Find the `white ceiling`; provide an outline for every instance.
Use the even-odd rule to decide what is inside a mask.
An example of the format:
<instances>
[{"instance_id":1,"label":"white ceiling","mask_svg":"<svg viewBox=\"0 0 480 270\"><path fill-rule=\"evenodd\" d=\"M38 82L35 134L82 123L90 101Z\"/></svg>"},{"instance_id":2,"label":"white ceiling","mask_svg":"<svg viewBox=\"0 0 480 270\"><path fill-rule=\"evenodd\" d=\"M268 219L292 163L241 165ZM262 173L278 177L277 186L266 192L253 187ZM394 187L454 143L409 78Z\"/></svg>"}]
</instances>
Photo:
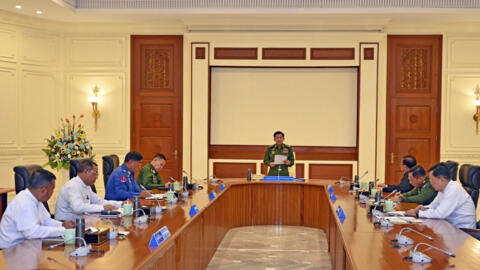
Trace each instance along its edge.
<instances>
[{"instance_id":1,"label":"white ceiling","mask_svg":"<svg viewBox=\"0 0 480 270\"><path fill-rule=\"evenodd\" d=\"M480 9L379 9L309 10L292 10L288 9L276 10L257 10L245 12L233 12L229 10L222 10L170 11L168 14L166 10L132 10L124 9L112 10L77 10L67 5L61 0L0 0L0 10L48 20L75 23L128 23L174 25L195 28L206 26L222 29L251 28L260 26L266 29L278 27L285 29L300 29L305 29L326 26L338 26L339 30L343 26L366 26L429 25L433 26L446 25L463 25L477 28L480 24ZM39 15L35 14L35 10L42 10L43 14ZM14 8L17 4L22 5L22 9Z\"/></svg>"}]
</instances>

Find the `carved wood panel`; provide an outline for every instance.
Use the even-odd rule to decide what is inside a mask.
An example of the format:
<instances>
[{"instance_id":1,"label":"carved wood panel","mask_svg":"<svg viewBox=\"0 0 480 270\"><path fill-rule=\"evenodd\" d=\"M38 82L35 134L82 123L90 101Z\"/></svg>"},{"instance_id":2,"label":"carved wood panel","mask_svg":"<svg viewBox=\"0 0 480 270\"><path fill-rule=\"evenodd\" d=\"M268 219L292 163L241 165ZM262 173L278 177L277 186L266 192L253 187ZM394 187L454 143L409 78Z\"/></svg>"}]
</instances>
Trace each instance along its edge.
<instances>
[{"instance_id":1,"label":"carved wood panel","mask_svg":"<svg viewBox=\"0 0 480 270\"><path fill-rule=\"evenodd\" d=\"M346 177L351 178L353 169L353 164L309 164L309 179L326 179L337 180L342 177Z\"/></svg>"},{"instance_id":2,"label":"carved wood panel","mask_svg":"<svg viewBox=\"0 0 480 270\"><path fill-rule=\"evenodd\" d=\"M142 49L143 66L142 67L142 88L149 89L159 89L172 88L172 72L173 66L172 62L173 52L173 48L166 47L150 46L144 46Z\"/></svg>"},{"instance_id":3,"label":"carved wood panel","mask_svg":"<svg viewBox=\"0 0 480 270\"><path fill-rule=\"evenodd\" d=\"M256 164L254 163L237 163L219 162L215 162L213 165L213 172L216 177L223 178L245 178L246 180L247 174L247 170L251 168L252 175L256 170Z\"/></svg>"},{"instance_id":4,"label":"carved wood panel","mask_svg":"<svg viewBox=\"0 0 480 270\"><path fill-rule=\"evenodd\" d=\"M427 73L427 66L428 62L427 57L428 52L426 48L402 48L400 58L401 56L400 83L400 89L405 90L425 89L427 87L427 83L429 79L430 74Z\"/></svg>"}]
</instances>

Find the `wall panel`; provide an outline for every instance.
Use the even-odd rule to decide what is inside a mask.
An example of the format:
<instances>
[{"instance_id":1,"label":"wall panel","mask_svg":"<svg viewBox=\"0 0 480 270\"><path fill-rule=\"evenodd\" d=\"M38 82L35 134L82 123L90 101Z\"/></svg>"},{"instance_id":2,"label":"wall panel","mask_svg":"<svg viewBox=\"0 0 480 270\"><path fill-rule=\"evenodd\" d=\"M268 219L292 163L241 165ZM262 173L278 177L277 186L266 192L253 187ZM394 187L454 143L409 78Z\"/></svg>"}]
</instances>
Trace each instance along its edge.
<instances>
[{"instance_id":1,"label":"wall panel","mask_svg":"<svg viewBox=\"0 0 480 270\"><path fill-rule=\"evenodd\" d=\"M2 28L0 28L0 60L7 61L12 61L16 60L17 56L18 48L17 39L17 35L16 31L11 30Z\"/></svg>"},{"instance_id":2,"label":"wall panel","mask_svg":"<svg viewBox=\"0 0 480 270\"><path fill-rule=\"evenodd\" d=\"M27 32L23 34L23 39L21 43L21 53L22 57L21 60L25 63L29 64L44 65L57 65L61 56L59 53L60 49L59 39L57 37L48 35L35 33L31 32Z\"/></svg>"},{"instance_id":3,"label":"wall panel","mask_svg":"<svg viewBox=\"0 0 480 270\"><path fill-rule=\"evenodd\" d=\"M113 38L104 38L96 36L88 37L80 38L70 37L66 39L66 49L67 53L66 58L66 65L70 67L104 67L108 66L121 67L125 66L126 60L126 39L117 37Z\"/></svg>"},{"instance_id":4,"label":"wall panel","mask_svg":"<svg viewBox=\"0 0 480 270\"><path fill-rule=\"evenodd\" d=\"M18 140L18 131L17 133L18 125L18 94L17 81L18 79L16 69L12 68L4 68L0 66L0 95L2 98L2 103L0 107L0 125L2 128L0 134L0 147L13 147L17 146Z\"/></svg>"}]
</instances>

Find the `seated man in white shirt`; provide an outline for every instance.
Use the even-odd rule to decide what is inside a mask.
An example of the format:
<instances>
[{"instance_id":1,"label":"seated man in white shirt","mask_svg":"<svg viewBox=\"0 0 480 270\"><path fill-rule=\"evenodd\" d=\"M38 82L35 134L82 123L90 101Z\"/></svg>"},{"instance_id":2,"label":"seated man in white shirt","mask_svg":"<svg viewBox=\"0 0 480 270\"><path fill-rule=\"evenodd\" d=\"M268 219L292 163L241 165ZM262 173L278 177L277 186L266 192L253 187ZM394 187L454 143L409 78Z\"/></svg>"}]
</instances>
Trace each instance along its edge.
<instances>
[{"instance_id":1,"label":"seated man in white shirt","mask_svg":"<svg viewBox=\"0 0 480 270\"><path fill-rule=\"evenodd\" d=\"M456 227L459 228L476 228L476 210L473 201L469 195L457 181L452 181L447 167L440 163L433 167L429 174L433 188L438 191L437 195L433 201L428 205L424 206L420 205L414 209L407 210L405 214L411 216L416 216L422 218L426 218L445 219Z\"/></svg>"},{"instance_id":2,"label":"seated man in white shirt","mask_svg":"<svg viewBox=\"0 0 480 270\"><path fill-rule=\"evenodd\" d=\"M58 220L62 220L75 219L80 216L100 212L103 210L116 210L121 206L122 202L116 201L108 201L101 198L93 192L90 186L95 183L98 176L98 169L97 164L88 159L80 162L79 172L78 175L70 180L63 186L57 199L55 211L55 218Z\"/></svg>"},{"instance_id":3,"label":"seated man in white shirt","mask_svg":"<svg viewBox=\"0 0 480 270\"><path fill-rule=\"evenodd\" d=\"M52 196L55 185L55 175L48 171L41 169L32 174L28 184L28 188L17 194L13 200L8 206L4 214L0 224L0 248L7 248L15 245L28 239L53 237L62 236L66 228L75 228L75 222L69 219L63 223L52 219L50 215L42 203L46 201Z\"/></svg>"}]
</instances>

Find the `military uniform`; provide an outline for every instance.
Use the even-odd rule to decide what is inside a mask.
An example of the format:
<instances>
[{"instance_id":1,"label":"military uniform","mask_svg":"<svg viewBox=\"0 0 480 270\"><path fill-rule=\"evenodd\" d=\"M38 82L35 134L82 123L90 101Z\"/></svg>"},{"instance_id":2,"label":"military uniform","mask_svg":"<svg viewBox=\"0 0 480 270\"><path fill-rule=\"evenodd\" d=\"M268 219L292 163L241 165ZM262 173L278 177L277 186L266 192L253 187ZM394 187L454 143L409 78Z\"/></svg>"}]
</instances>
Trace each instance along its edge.
<instances>
[{"instance_id":1,"label":"military uniform","mask_svg":"<svg viewBox=\"0 0 480 270\"><path fill-rule=\"evenodd\" d=\"M151 163L149 163L143 167L140 171L139 176L138 174L137 181L138 185L142 185L146 188L150 190L156 188L160 188L165 187L165 185L162 181L161 177L160 176Z\"/></svg>"},{"instance_id":2,"label":"military uniform","mask_svg":"<svg viewBox=\"0 0 480 270\"><path fill-rule=\"evenodd\" d=\"M135 196L139 196L141 191L135 180L134 172L129 169L124 163L120 167L116 168L110 176L107 184L105 198L107 200L113 200L122 201L131 198Z\"/></svg>"},{"instance_id":3,"label":"military uniform","mask_svg":"<svg viewBox=\"0 0 480 270\"><path fill-rule=\"evenodd\" d=\"M421 186L418 187L408 192L404 193L400 199L403 202L409 202L418 203L423 205L427 205L431 203L434 199L437 194L437 192L432 186L430 182L430 180L427 176Z\"/></svg>"},{"instance_id":4,"label":"military uniform","mask_svg":"<svg viewBox=\"0 0 480 270\"><path fill-rule=\"evenodd\" d=\"M270 176L289 176L288 167L294 166L294 157L292 148L286 144L282 144L279 149L276 144L274 144L266 149L264 158L263 162L267 165L269 169L268 174ZM289 166L285 164L275 165L273 168L269 166L275 159L275 155L285 155L290 162Z\"/></svg>"}]
</instances>

